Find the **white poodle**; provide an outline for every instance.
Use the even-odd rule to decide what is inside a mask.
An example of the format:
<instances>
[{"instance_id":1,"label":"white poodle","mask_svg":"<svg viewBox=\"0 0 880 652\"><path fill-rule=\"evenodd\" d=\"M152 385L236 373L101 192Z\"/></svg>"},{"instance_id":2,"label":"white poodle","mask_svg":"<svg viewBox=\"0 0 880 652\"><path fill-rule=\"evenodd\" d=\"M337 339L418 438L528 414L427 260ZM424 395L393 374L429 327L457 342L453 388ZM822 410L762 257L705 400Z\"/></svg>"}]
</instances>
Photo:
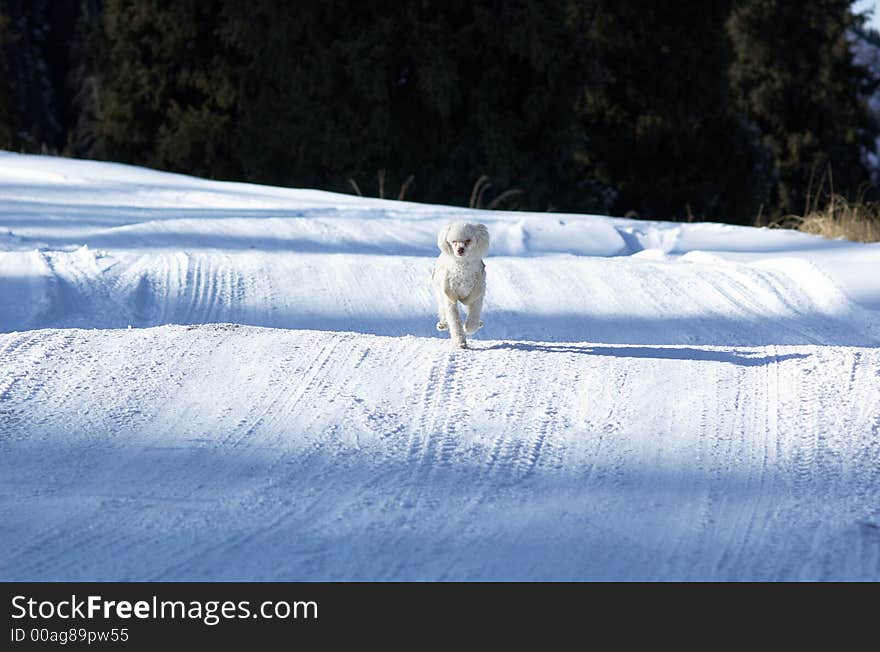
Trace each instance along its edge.
<instances>
[{"instance_id":1,"label":"white poodle","mask_svg":"<svg viewBox=\"0 0 880 652\"><path fill-rule=\"evenodd\" d=\"M489 248L489 235L487 227L483 224L460 222L447 225L439 234L437 242L441 251L432 278L438 305L439 320L436 326L439 331L449 329L454 346L467 349L465 333L472 334L483 326L480 316L485 290L485 265L482 260ZM467 317L463 328L457 305L458 301L468 307Z\"/></svg>"}]
</instances>

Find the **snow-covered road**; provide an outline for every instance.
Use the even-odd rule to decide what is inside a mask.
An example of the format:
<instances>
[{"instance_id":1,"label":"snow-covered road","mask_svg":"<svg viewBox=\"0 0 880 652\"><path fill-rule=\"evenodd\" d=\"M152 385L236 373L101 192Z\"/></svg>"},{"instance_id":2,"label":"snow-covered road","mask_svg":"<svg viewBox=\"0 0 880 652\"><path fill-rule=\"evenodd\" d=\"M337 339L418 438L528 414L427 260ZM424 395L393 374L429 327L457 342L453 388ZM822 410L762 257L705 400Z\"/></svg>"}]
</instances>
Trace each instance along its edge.
<instances>
[{"instance_id":1,"label":"snow-covered road","mask_svg":"<svg viewBox=\"0 0 880 652\"><path fill-rule=\"evenodd\" d=\"M880 577L880 351L871 348L799 346L732 347L483 342L474 351L453 352L440 340L217 325L111 331L40 331L0 336L4 422L12 428L4 440L2 481L4 545L0 557L5 579L551 579L860 579Z\"/></svg>"},{"instance_id":2,"label":"snow-covered road","mask_svg":"<svg viewBox=\"0 0 880 652\"><path fill-rule=\"evenodd\" d=\"M0 157L0 539L0 579L11 580L644 579L880 579L880 320L876 311L880 282L867 280L880 262L880 247L831 242L795 233L702 224L642 223L601 217L481 212L199 180L113 165L7 154ZM455 351L433 328L429 275L436 231L444 221L464 218L484 220L493 232L485 326L468 351Z\"/></svg>"}]
</instances>

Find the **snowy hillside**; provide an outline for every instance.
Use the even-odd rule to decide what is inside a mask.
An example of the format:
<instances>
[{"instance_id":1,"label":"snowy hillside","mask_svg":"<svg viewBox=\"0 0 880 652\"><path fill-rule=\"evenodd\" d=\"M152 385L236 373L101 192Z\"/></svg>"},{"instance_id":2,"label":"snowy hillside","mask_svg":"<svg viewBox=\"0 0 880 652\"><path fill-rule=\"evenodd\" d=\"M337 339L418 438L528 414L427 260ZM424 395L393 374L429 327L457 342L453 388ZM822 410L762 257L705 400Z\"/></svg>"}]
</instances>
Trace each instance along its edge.
<instances>
[{"instance_id":1,"label":"snowy hillside","mask_svg":"<svg viewBox=\"0 0 880 652\"><path fill-rule=\"evenodd\" d=\"M669 579L880 579L880 246L831 241L793 232L703 224L650 223L593 216L488 212L195 179L119 165L0 153L0 538L0 580ZM492 233L483 329L462 352L436 331L429 279L440 225L459 218L483 221Z\"/></svg>"}]
</instances>

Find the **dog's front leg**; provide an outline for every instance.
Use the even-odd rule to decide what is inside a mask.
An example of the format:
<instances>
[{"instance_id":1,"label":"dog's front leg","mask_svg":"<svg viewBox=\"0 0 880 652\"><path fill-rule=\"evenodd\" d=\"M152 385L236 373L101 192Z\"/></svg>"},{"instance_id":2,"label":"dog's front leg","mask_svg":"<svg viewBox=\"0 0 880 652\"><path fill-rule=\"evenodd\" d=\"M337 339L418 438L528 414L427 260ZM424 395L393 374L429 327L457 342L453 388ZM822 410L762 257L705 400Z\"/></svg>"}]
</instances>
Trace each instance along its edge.
<instances>
[{"instance_id":1,"label":"dog's front leg","mask_svg":"<svg viewBox=\"0 0 880 652\"><path fill-rule=\"evenodd\" d=\"M467 316L464 328L467 334L473 334L483 326L483 322L480 321L480 317L483 300L482 293L472 301L468 306Z\"/></svg>"},{"instance_id":2,"label":"dog's front leg","mask_svg":"<svg viewBox=\"0 0 880 652\"><path fill-rule=\"evenodd\" d=\"M445 307L446 319L449 328L452 341L454 345L460 348L466 348L467 344L461 321L460 315L458 310L457 303L447 299Z\"/></svg>"},{"instance_id":3,"label":"dog's front leg","mask_svg":"<svg viewBox=\"0 0 880 652\"><path fill-rule=\"evenodd\" d=\"M443 331L448 329L447 305L448 301L445 294L441 288L435 286L435 297L437 305L438 320L436 327L438 331Z\"/></svg>"}]
</instances>

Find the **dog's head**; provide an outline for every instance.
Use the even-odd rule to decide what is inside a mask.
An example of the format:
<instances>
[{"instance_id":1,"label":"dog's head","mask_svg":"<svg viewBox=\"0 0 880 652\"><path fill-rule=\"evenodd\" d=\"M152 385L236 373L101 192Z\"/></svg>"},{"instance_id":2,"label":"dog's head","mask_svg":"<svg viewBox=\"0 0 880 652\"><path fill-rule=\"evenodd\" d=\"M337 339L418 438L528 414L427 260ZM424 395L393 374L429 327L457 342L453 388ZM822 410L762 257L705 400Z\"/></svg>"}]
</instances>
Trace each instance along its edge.
<instances>
[{"instance_id":1,"label":"dog's head","mask_svg":"<svg viewBox=\"0 0 880 652\"><path fill-rule=\"evenodd\" d=\"M469 258L473 257L482 258L488 250L489 244L489 235L487 227L483 224L463 222L451 223L443 228L438 236L438 245L441 251L454 258Z\"/></svg>"}]
</instances>

